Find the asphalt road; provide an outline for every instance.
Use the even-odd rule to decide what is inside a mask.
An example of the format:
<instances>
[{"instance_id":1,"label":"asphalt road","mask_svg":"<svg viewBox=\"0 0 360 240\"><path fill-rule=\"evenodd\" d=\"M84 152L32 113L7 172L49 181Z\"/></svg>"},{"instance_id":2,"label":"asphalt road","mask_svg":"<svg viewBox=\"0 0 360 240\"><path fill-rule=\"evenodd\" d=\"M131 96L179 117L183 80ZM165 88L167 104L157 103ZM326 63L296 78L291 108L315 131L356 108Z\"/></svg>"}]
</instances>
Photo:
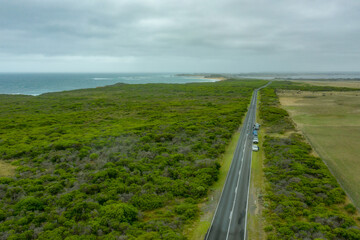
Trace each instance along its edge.
<instances>
[{"instance_id":1,"label":"asphalt road","mask_svg":"<svg viewBox=\"0 0 360 240\"><path fill-rule=\"evenodd\" d=\"M254 91L248 111L243 124L238 142L222 193L210 227L204 240L245 240L247 236L246 230L247 214L250 177L250 171L252 152L253 127L255 123L257 95L258 90L270 84L270 83Z\"/></svg>"}]
</instances>

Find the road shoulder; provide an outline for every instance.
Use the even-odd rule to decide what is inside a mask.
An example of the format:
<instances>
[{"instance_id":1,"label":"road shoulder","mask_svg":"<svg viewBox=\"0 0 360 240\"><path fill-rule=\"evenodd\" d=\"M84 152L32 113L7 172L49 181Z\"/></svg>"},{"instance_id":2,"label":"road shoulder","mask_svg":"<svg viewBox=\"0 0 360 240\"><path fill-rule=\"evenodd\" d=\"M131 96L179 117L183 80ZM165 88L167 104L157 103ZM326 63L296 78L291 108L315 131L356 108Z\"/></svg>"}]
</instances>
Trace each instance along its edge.
<instances>
[{"instance_id":1,"label":"road shoulder","mask_svg":"<svg viewBox=\"0 0 360 240\"><path fill-rule=\"evenodd\" d=\"M266 239L266 234L264 230L265 223L265 219L262 214L264 207L262 198L264 194L265 190L264 174L263 172L264 152L262 146L263 141L265 132L263 128L260 128L259 133L259 152L253 152L252 158L251 171L250 188L249 197L247 229L248 235L248 239L252 239L261 240ZM256 114L256 121L260 123L258 114L260 113L257 110ZM260 96L258 96L259 100L258 101L257 108L258 110L259 102L261 101Z\"/></svg>"}]
</instances>

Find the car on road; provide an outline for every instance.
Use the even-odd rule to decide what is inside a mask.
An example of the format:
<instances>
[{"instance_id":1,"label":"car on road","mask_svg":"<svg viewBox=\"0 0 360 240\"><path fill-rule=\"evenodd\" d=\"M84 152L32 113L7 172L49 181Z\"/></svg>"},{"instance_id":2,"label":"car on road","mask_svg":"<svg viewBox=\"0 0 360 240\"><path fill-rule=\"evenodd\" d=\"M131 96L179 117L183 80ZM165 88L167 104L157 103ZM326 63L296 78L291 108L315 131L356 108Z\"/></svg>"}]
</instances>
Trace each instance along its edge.
<instances>
[{"instance_id":1,"label":"car on road","mask_svg":"<svg viewBox=\"0 0 360 240\"><path fill-rule=\"evenodd\" d=\"M254 136L258 136L258 131L256 130L254 130L253 133Z\"/></svg>"},{"instance_id":2,"label":"car on road","mask_svg":"<svg viewBox=\"0 0 360 240\"><path fill-rule=\"evenodd\" d=\"M260 124L259 123L255 123L254 125L254 129L257 130L261 129L260 128Z\"/></svg>"},{"instance_id":3,"label":"car on road","mask_svg":"<svg viewBox=\"0 0 360 240\"><path fill-rule=\"evenodd\" d=\"M256 145L252 145L252 150L256 152L259 151L259 147Z\"/></svg>"},{"instance_id":4,"label":"car on road","mask_svg":"<svg viewBox=\"0 0 360 240\"><path fill-rule=\"evenodd\" d=\"M258 137L255 136L253 139L253 143L256 144L258 144L259 140L258 141Z\"/></svg>"}]
</instances>

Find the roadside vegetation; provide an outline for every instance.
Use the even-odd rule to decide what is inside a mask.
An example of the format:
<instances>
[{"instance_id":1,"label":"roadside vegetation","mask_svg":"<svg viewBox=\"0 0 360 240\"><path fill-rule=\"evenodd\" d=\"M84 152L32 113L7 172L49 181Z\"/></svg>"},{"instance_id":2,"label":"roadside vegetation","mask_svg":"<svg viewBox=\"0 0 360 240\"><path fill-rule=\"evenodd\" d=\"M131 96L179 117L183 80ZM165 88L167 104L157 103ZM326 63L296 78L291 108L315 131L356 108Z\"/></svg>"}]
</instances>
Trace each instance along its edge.
<instances>
[{"instance_id":1,"label":"roadside vegetation","mask_svg":"<svg viewBox=\"0 0 360 240\"><path fill-rule=\"evenodd\" d=\"M240 125L254 88L264 85L265 81L243 81L230 80L215 83L173 84L117 85L106 87L40 95L36 97L0 95L0 161L10 165L17 170L9 175L0 177L0 239L176 239L185 239L184 228L199 218L199 203L203 202L212 186L219 176L219 160L234 133Z\"/></svg>"},{"instance_id":2,"label":"roadside vegetation","mask_svg":"<svg viewBox=\"0 0 360 240\"><path fill-rule=\"evenodd\" d=\"M359 218L355 207L350 203L346 202L346 195L321 159L313 155L311 146L307 143L302 135L296 132L294 125L287 112L279 106L279 101L275 91L273 83L270 88L261 89L260 117L267 133L263 145L265 153L265 163L264 174L268 185L264 196L265 216L268 224L264 229L267 233L269 240L278 239L322 239L351 240L360 239ZM295 88L290 83L287 88ZM280 83L274 82L278 87Z\"/></svg>"},{"instance_id":3,"label":"roadside vegetation","mask_svg":"<svg viewBox=\"0 0 360 240\"><path fill-rule=\"evenodd\" d=\"M204 239L213 219L215 212L217 206L227 177L227 174L231 165L240 135L240 131L236 131L228 145L225 152L218 162L222 165L219 171L219 176L217 182L210 187L210 191L207 198L204 198L200 205L200 217L193 223L192 221L187 227L185 236L190 240L195 240Z\"/></svg>"},{"instance_id":4,"label":"roadside vegetation","mask_svg":"<svg viewBox=\"0 0 360 240\"><path fill-rule=\"evenodd\" d=\"M263 172L265 158L263 149L262 144L264 142L265 132L264 128L260 127L258 131L258 135L259 143L257 144L259 147L259 152L252 152L251 177L251 182L249 194L248 217L247 229L248 231L248 239L264 240L267 238L264 229L266 222L263 212L264 210L264 202L263 195L264 197L266 187L265 183L264 170ZM262 124L262 122L259 116L259 112L257 109L256 115L256 122ZM257 108L258 108L261 101L260 94L258 94L258 99Z\"/></svg>"}]
</instances>

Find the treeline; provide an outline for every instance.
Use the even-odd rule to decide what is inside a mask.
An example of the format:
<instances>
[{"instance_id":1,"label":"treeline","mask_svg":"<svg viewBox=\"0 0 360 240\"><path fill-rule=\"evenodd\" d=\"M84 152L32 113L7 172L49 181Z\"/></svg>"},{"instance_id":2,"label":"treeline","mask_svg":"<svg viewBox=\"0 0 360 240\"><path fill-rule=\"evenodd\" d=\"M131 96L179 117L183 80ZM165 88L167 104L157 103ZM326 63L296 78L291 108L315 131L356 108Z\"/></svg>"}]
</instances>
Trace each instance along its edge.
<instances>
[{"instance_id":1,"label":"treeline","mask_svg":"<svg viewBox=\"0 0 360 240\"><path fill-rule=\"evenodd\" d=\"M0 160L17 166L16 176L12 177L0 177L0 239L133 239L185 239L183 233L184 225L192 222L199 214L198 204L207 194L210 186L217 180L220 166L218 161L234 132L239 127L254 88L264 85L265 81L225 81L215 83L181 84L156 84L134 85L119 84L114 86L40 95L36 97L0 95Z\"/></svg>"},{"instance_id":2,"label":"treeline","mask_svg":"<svg viewBox=\"0 0 360 240\"><path fill-rule=\"evenodd\" d=\"M342 87L322 86L316 86L308 84L304 82L284 81L273 81L271 85L268 87L275 89L291 90L310 91L349 91L360 90L355 88Z\"/></svg>"},{"instance_id":3,"label":"treeline","mask_svg":"<svg viewBox=\"0 0 360 240\"><path fill-rule=\"evenodd\" d=\"M312 148L300 134L294 133L287 137L282 133L295 130L294 126L286 111L279 107L279 102L274 88L266 88L261 91L260 116L268 134L265 138L263 146L265 153L265 164L264 173L268 184L265 197L265 216L269 225L265 227L269 240L282 239L316 239L351 240L360 239L359 219L356 219L356 208L351 204L345 204L346 195L321 159L311 154Z\"/></svg>"}]
</instances>

